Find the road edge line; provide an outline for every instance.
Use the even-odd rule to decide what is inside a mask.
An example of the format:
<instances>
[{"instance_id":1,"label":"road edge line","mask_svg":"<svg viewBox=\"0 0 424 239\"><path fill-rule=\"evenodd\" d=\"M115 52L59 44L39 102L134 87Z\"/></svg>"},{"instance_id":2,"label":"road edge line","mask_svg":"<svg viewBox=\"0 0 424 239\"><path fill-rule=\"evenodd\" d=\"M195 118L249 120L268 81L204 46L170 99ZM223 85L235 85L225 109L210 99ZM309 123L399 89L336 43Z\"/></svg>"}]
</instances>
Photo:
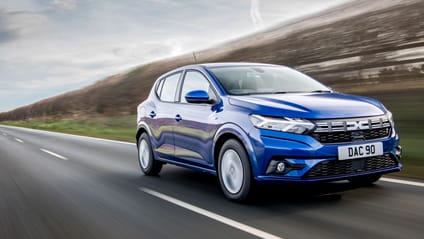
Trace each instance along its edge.
<instances>
[{"instance_id":1,"label":"road edge line","mask_svg":"<svg viewBox=\"0 0 424 239\"><path fill-rule=\"evenodd\" d=\"M407 180L397 179L385 177L381 178L380 181L381 181L393 183L408 185L413 186L424 187L424 183L422 182L411 181Z\"/></svg>"},{"instance_id":2,"label":"road edge line","mask_svg":"<svg viewBox=\"0 0 424 239\"><path fill-rule=\"evenodd\" d=\"M0 127L11 128L23 129L24 130L39 132L43 132L53 134L64 135L74 137L78 137L83 138L90 139L107 142L118 143L128 145L137 145L134 143L116 140L106 139L89 136L78 135L74 134L58 132L43 130L39 129L35 129L23 127L16 126L2 125L0 123Z\"/></svg>"}]
</instances>

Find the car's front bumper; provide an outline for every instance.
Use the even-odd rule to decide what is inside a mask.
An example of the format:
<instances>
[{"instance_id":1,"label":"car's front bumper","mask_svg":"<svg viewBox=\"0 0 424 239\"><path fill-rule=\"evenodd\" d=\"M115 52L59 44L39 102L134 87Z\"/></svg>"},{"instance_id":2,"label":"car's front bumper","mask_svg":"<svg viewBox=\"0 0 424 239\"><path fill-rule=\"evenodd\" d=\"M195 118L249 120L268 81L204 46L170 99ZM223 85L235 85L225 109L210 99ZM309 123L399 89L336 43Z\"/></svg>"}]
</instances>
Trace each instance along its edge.
<instances>
[{"instance_id":1,"label":"car's front bumper","mask_svg":"<svg viewBox=\"0 0 424 239\"><path fill-rule=\"evenodd\" d=\"M402 164L400 163L401 151L399 144L399 137L394 130L389 137L382 139L346 143L330 144L322 144L313 138L307 135L298 135L267 130L254 130L250 134L254 148L253 172L257 181L285 182L316 182L341 180L363 175L384 174L402 170ZM338 160L338 147L355 144L371 143L374 142L382 142L383 146L383 155L374 157L357 159L343 160ZM285 162L289 169L282 173L270 172L269 168L272 161Z\"/></svg>"},{"instance_id":2,"label":"car's front bumper","mask_svg":"<svg viewBox=\"0 0 424 239\"><path fill-rule=\"evenodd\" d=\"M314 178L307 178L291 176L269 175L260 175L255 178L257 181L270 182L284 182L303 183L326 182L331 181L335 181L347 179L354 177L360 176L380 174L385 174L393 172L397 172L401 170L403 165L399 164L397 166L380 170L376 170L364 172L358 172L351 174L340 175L326 176Z\"/></svg>"}]
</instances>

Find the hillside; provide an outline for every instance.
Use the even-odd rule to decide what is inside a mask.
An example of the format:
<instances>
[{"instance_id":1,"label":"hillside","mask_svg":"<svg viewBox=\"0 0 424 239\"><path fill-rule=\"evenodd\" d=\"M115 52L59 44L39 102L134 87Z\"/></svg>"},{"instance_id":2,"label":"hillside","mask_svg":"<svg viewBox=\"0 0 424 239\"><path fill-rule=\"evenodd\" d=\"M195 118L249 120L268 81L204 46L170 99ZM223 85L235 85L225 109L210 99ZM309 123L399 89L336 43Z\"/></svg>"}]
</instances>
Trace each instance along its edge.
<instances>
[{"instance_id":1,"label":"hillside","mask_svg":"<svg viewBox=\"0 0 424 239\"><path fill-rule=\"evenodd\" d=\"M313 16L283 25L207 50L196 53L200 62L233 61L245 61L283 64L297 68L313 76L322 82L340 91L374 95L413 90L417 92L424 92L424 13L424 1L396 1L378 0L376 1L356 1ZM128 73L112 76L93 85L82 89L37 102L33 104L0 114L0 120L19 120L46 117L83 117L99 115L112 116L134 114L137 106L147 95L154 80L163 73L181 65L191 64L193 60L190 54L144 65Z\"/></svg>"}]
</instances>

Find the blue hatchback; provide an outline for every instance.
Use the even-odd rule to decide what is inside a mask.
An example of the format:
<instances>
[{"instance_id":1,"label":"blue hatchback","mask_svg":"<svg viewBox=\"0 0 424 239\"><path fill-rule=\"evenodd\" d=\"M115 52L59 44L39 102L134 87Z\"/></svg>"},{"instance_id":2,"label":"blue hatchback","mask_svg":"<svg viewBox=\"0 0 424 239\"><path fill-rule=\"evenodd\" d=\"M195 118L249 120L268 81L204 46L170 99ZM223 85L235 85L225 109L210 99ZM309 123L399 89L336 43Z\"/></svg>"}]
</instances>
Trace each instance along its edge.
<instances>
[{"instance_id":1,"label":"blue hatchback","mask_svg":"<svg viewBox=\"0 0 424 239\"><path fill-rule=\"evenodd\" d=\"M147 99L138 106L137 127L137 142L140 167L145 175L157 175L165 162L213 174L218 175L223 193L230 199L240 201L246 199L254 184L258 182L316 182L349 179L352 183L369 184L378 180L382 174L401 170L401 149L391 113L378 100L335 92L313 79L297 71L287 67L276 65L252 63L212 63L186 66L176 69L161 76L155 83Z\"/></svg>"}]
</instances>

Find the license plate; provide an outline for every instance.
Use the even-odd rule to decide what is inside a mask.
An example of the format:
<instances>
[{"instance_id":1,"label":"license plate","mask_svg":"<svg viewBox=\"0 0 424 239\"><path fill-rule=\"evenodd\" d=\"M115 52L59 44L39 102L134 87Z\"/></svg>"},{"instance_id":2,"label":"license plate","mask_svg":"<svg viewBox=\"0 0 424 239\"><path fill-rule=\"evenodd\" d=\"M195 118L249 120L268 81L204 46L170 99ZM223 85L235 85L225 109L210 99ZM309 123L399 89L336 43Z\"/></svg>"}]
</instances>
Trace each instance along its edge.
<instances>
[{"instance_id":1,"label":"license plate","mask_svg":"<svg viewBox=\"0 0 424 239\"><path fill-rule=\"evenodd\" d=\"M382 142L378 142L376 143L363 144L344 146L339 146L338 149L338 156L339 160L343 160L361 158L375 156L383 155L383 147Z\"/></svg>"}]
</instances>

